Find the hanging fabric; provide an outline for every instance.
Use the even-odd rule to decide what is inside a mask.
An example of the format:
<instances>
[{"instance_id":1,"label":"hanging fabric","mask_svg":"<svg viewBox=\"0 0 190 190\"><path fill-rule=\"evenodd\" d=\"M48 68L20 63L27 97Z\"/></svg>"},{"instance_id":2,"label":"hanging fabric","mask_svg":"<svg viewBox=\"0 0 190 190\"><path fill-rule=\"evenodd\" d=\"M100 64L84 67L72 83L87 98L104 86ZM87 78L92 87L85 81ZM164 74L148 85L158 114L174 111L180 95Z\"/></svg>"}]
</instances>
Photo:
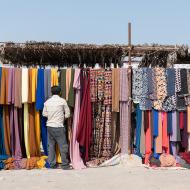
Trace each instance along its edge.
<instances>
[{"instance_id":1,"label":"hanging fabric","mask_svg":"<svg viewBox=\"0 0 190 190\"><path fill-rule=\"evenodd\" d=\"M79 143L81 147L82 153L82 158L86 160L87 162L89 159L89 150L91 141L92 119L91 120L92 115L91 111L90 92L90 71L88 70L82 70L81 73L81 81L84 86L83 89L83 93L81 107L78 126L77 136L77 140Z\"/></svg>"},{"instance_id":2,"label":"hanging fabric","mask_svg":"<svg viewBox=\"0 0 190 190\"><path fill-rule=\"evenodd\" d=\"M80 111L80 107L81 93L80 72L81 74L80 69L75 69L75 72L73 84L73 88L74 88L76 92L75 93L75 106L73 120L73 127L72 125L73 131L70 146L70 157L73 169L81 169L85 168L85 166L81 158L80 153L79 144L77 141L77 135L79 119Z\"/></svg>"}]
</instances>

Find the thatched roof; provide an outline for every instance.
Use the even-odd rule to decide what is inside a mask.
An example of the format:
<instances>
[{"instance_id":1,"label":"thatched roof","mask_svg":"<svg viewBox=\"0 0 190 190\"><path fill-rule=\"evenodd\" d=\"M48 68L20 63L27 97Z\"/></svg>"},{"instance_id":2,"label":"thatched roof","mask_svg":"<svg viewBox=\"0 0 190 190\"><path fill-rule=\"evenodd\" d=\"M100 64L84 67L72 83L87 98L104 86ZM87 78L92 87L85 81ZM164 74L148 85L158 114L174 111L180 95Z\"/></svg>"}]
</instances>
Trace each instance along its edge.
<instances>
[{"instance_id":1,"label":"thatched roof","mask_svg":"<svg viewBox=\"0 0 190 190\"><path fill-rule=\"evenodd\" d=\"M5 63L19 64L24 65L36 64L45 65L51 64L52 65L64 65L81 64L92 65L92 66L96 63L104 63L108 64L112 62L113 63L120 63L121 58L127 56L130 50L133 57L141 57L147 54L155 54L158 52L161 54L166 55L172 52L177 52L178 57L178 61L183 60L189 61L190 57L188 52L188 48L184 46L164 45L153 44L151 45L146 44L142 45L137 45L129 47L128 45L121 45L117 44L111 45L106 45L84 44L68 44L45 42L30 42L23 43L11 43L13 42L3 43L0 47L0 56L1 60Z\"/></svg>"}]
</instances>

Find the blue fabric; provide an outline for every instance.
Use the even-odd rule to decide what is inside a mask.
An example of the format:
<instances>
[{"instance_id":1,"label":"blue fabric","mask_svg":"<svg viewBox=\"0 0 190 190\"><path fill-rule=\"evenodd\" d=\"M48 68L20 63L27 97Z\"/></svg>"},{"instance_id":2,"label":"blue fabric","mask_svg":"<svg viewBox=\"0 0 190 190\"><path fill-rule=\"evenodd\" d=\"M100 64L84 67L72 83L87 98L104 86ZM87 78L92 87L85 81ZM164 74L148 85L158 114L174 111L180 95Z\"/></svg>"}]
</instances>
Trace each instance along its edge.
<instances>
[{"instance_id":1,"label":"blue fabric","mask_svg":"<svg viewBox=\"0 0 190 190\"><path fill-rule=\"evenodd\" d=\"M36 98L36 109L37 111L42 110L43 110L45 100L44 87L44 69L38 69L37 82Z\"/></svg>"},{"instance_id":2,"label":"blue fabric","mask_svg":"<svg viewBox=\"0 0 190 190\"><path fill-rule=\"evenodd\" d=\"M173 68L167 68L166 71L167 86L167 95L170 96L175 95L175 69Z\"/></svg>"},{"instance_id":3,"label":"blue fabric","mask_svg":"<svg viewBox=\"0 0 190 190\"><path fill-rule=\"evenodd\" d=\"M4 169L5 165L3 161L0 160L0 170Z\"/></svg>"},{"instance_id":4,"label":"blue fabric","mask_svg":"<svg viewBox=\"0 0 190 190\"><path fill-rule=\"evenodd\" d=\"M136 110L136 125L137 123L136 130L136 154L140 156L140 145L141 131L142 116L142 109L141 111L139 105L137 105Z\"/></svg>"},{"instance_id":5,"label":"blue fabric","mask_svg":"<svg viewBox=\"0 0 190 190\"><path fill-rule=\"evenodd\" d=\"M44 69L38 69L37 82L36 99L36 110L40 111L40 120L41 134L42 144L45 156L46 155L48 155L47 142L47 132L46 123L47 119L46 118L42 116L42 111L40 110L43 110L45 99L45 92L44 88L45 90L44 83Z\"/></svg>"},{"instance_id":6,"label":"blue fabric","mask_svg":"<svg viewBox=\"0 0 190 190\"><path fill-rule=\"evenodd\" d=\"M155 137L153 143L154 143L153 147L154 145L154 152L153 157L157 159L159 159L160 155L161 154L156 153L156 143L155 142L156 138Z\"/></svg>"},{"instance_id":7,"label":"blue fabric","mask_svg":"<svg viewBox=\"0 0 190 190\"><path fill-rule=\"evenodd\" d=\"M156 137L158 136L158 111L153 109L152 112L153 110L153 136Z\"/></svg>"},{"instance_id":8,"label":"blue fabric","mask_svg":"<svg viewBox=\"0 0 190 190\"><path fill-rule=\"evenodd\" d=\"M167 134L170 135L172 134L172 112L168 112L167 117Z\"/></svg>"},{"instance_id":9,"label":"blue fabric","mask_svg":"<svg viewBox=\"0 0 190 190\"><path fill-rule=\"evenodd\" d=\"M45 156L46 155L48 155L48 149L47 134L47 130L46 123L47 119L44 117L43 116L41 111L40 113L40 120L41 130L41 134L42 144Z\"/></svg>"},{"instance_id":10,"label":"blue fabric","mask_svg":"<svg viewBox=\"0 0 190 190\"><path fill-rule=\"evenodd\" d=\"M5 155L0 155L0 160L6 160L10 157L9 156Z\"/></svg>"}]
</instances>

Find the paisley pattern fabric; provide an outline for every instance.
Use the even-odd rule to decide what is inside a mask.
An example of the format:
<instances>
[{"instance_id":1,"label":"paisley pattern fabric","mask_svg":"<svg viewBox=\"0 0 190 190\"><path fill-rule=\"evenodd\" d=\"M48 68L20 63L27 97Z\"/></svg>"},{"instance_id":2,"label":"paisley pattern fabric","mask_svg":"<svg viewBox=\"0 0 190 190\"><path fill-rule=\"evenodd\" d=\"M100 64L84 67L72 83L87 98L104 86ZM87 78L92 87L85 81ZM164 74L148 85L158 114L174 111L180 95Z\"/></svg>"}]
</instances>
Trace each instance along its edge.
<instances>
[{"instance_id":1,"label":"paisley pattern fabric","mask_svg":"<svg viewBox=\"0 0 190 190\"><path fill-rule=\"evenodd\" d=\"M190 70L184 69L179 69L169 68L165 69L160 67L156 67L154 68L141 68L133 69L132 84L132 96L134 103L138 103L140 109L144 111L146 110L150 110L153 108L160 111L169 111L178 110L182 111L186 110L186 106L190 104Z\"/></svg>"},{"instance_id":2,"label":"paisley pattern fabric","mask_svg":"<svg viewBox=\"0 0 190 190\"><path fill-rule=\"evenodd\" d=\"M132 96L134 103L140 103L142 96L143 92L142 94L143 90L143 69L141 68L137 69L133 69L132 78Z\"/></svg>"},{"instance_id":3,"label":"paisley pattern fabric","mask_svg":"<svg viewBox=\"0 0 190 190\"><path fill-rule=\"evenodd\" d=\"M186 106L189 106L190 104L190 69L188 69L187 72L187 83L188 93L186 97L185 95L185 102Z\"/></svg>"},{"instance_id":4,"label":"paisley pattern fabric","mask_svg":"<svg viewBox=\"0 0 190 190\"><path fill-rule=\"evenodd\" d=\"M153 102L153 105L154 109L158 110L162 110L162 105L167 95L167 88L166 77L166 73L164 68L155 68L155 75L156 87L157 91L156 96L157 99Z\"/></svg>"}]
</instances>

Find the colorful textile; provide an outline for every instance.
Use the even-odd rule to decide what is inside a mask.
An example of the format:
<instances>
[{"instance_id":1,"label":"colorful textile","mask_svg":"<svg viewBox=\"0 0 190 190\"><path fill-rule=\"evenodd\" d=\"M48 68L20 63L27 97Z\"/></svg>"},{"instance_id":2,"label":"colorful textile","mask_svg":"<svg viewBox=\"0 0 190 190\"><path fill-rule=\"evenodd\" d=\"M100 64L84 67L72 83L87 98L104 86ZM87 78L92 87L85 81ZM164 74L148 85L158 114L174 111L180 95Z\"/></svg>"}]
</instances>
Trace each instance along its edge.
<instances>
[{"instance_id":1,"label":"colorful textile","mask_svg":"<svg viewBox=\"0 0 190 190\"><path fill-rule=\"evenodd\" d=\"M73 131L70 146L70 156L72 167L75 169L81 169L85 168L85 166L80 156L79 143L77 141L77 135L79 119L80 109L81 90L80 75L80 69L75 69L75 73L74 78L73 87L75 90L76 95L75 96L75 106L73 120L73 127L72 125Z\"/></svg>"},{"instance_id":2,"label":"colorful textile","mask_svg":"<svg viewBox=\"0 0 190 190\"><path fill-rule=\"evenodd\" d=\"M112 112L119 112L119 106L120 88L119 90L120 84L120 70L119 68L116 68L112 69Z\"/></svg>"},{"instance_id":3,"label":"colorful textile","mask_svg":"<svg viewBox=\"0 0 190 190\"><path fill-rule=\"evenodd\" d=\"M43 109L44 105L45 98L44 91L44 69L38 69L37 82L36 98L36 110L38 111Z\"/></svg>"}]
</instances>

